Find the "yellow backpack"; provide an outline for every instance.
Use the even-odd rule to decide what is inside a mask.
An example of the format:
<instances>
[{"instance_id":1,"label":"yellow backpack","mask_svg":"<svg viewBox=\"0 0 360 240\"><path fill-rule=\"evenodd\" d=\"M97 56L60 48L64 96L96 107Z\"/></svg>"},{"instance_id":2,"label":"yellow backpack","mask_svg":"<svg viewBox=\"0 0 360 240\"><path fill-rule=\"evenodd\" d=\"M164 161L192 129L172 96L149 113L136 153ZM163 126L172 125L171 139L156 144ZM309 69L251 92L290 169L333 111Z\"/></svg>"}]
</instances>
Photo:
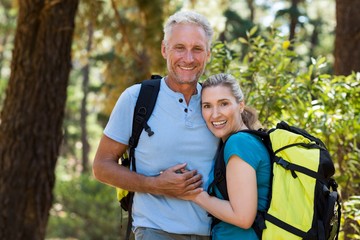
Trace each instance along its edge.
<instances>
[{"instance_id":1,"label":"yellow backpack","mask_svg":"<svg viewBox=\"0 0 360 240\"><path fill-rule=\"evenodd\" d=\"M341 210L340 199L337 190L337 184L332 177L335 172L335 168L329 153L325 146L321 140L311 135L304 130L291 126L284 122L279 122L275 128L268 131L258 130L243 130L246 132L259 136L267 148L269 152L272 163L272 184L269 199L270 204L266 212L258 212L253 227L259 239L294 240L337 239L339 231ZM229 199L226 187L226 168L222 153L220 152L215 162L214 179L207 192L213 194L213 188L216 187L225 199ZM213 225L217 224L219 220L215 218Z\"/></svg>"}]
</instances>

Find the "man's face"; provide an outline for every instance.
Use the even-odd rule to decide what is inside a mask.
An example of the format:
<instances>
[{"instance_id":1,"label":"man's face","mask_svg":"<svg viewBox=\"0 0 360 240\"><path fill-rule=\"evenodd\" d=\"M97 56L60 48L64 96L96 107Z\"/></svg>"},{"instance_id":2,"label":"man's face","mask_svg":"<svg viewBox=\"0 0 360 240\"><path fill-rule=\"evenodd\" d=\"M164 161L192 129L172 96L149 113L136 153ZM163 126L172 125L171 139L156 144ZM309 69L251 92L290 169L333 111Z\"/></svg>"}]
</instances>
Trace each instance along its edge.
<instances>
[{"instance_id":1,"label":"man's face","mask_svg":"<svg viewBox=\"0 0 360 240\"><path fill-rule=\"evenodd\" d=\"M187 84L197 82L200 77L203 73L207 62L210 56L210 51L207 45L208 41L204 30L200 26L193 24L176 24L173 28L167 42L163 42L162 47L162 55L167 60L168 78L170 81L174 81L179 84Z\"/></svg>"}]
</instances>

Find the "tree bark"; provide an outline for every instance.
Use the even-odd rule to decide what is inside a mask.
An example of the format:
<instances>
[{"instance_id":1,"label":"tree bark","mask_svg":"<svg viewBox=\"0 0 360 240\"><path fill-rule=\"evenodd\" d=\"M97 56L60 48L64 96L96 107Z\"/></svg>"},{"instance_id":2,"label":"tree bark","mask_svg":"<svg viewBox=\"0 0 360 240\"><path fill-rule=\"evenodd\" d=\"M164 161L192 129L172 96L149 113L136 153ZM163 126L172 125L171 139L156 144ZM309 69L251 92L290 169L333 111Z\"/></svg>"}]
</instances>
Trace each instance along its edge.
<instances>
[{"instance_id":1,"label":"tree bark","mask_svg":"<svg viewBox=\"0 0 360 240\"><path fill-rule=\"evenodd\" d=\"M350 75L352 71L359 72L360 70L360 13L359 15L360 7L360 0L336 0L336 20L337 24L336 28L335 49L335 60L334 71L335 75Z\"/></svg>"},{"instance_id":2,"label":"tree bark","mask_svg":"<svg viewBox=\"0 0 360 240\"><path fill-rule=\"evenodd\" d=\"M295 39L296 33L296 28L298 24L299 12L298 7L298 3L299 5L300 0L291 0L290 15L289 35L289 41L293 41ZM294 47L290 46L290 50L291 49Z\"/></svg>"},{"instance_id":3,"label":"tree bark","mask_svg":"<svg viewBox=\"0 0 360 240\"><path fill-rule=\"evenodd\" d=\"M83 97L81 103L81 117L80 121L81 129L82 154L82 173L86 173L89 169L88 164L89 166L89 156L90 146L88 140L87 122L86 122L88 114L87 107L87 102L89 91L89 84L90 66L89 62L90 58L90 54L92 46L93 34L93 26L91 22L90 23L89 21L87 31L88 29L88 37L86 49L87 54L88 58L88 62L86 64L82 69L83 80L82 85Z\"/></svg>"},{"instance_id":4,"label":"tree bark","mask_svg":"<svg viewBox=\"0 0 360 240\"><path fill-rule=\"evenodd\" d=\"M250 15L249 20L252 22L254 22L255 18L255 1L253 0L246 0L248 7L250 11Z\"/></svg>"},{"instance_id":5,"label":"tree bark","mask_svg":"<svg viewBox=\"0 0 360 240\"><path fill-rule=\"evenodd\" d=\"M15 29L12 27L14 22L16 18L12 15L9 14L12 8L11 1L9 0L5 0L7 1L0 1L0 6L3 10L3 14L2 18L3 22L1 25L2 28L0 32L0 62L0 80L1 82L2 75L2 71L4 62L8 63L7 62L7 58L4 55L5 51L7 51L6 46L8 42L12 42L13 40L14 33ZM1 105L2 97L0 94L0 107Z\"/></svg>"},{"instance_id":6,"label":"tree bark","mask_svg":"<svg viewBox=\"0 0 360 240\"><path fill-rule=\"evenodd\" d=\"M71 64L71 46L74 27L74 20L79 0L18 0L19 8L17 27L14 43L14 47L10 78L7 89L3 108L0 117L0 239L9 239L13 240L22 239L44 239L46 227L53 197L52 192L55 180L55 167L62 138L62 126L66 97L66 92Z\"/></svg>"}]
</instances>

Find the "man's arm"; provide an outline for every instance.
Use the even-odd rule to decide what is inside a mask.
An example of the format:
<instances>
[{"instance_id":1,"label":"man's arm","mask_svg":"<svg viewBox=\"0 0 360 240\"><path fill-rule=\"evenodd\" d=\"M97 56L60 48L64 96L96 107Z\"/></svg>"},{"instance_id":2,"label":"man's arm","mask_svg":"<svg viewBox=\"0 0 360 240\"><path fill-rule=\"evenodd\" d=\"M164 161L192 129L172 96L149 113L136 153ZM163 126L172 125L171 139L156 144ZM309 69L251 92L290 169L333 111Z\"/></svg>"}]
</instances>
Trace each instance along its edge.
<instances>
[{"instance_id":1,"label":"man's arm","mask_svg":"<svg viewBox=\"0 0 360 240\"><path fill-rule=\"evenodd\" d=\"M104 183L134 192L141 192L168 196L173 197L185 196L189 194L195 194L201 192L202 177L196 170L188 171L181 171L186 165L185 163L176 165L162 172L159 176L153 177L145 176L129 170L127 167L121 166L118 162L119 159L126 150L127 146L113 140L107 136L103 135L100 141L95 157L93 165L93 171L95 178ZM180 174L175 171L180 172L178 171L184 172Z\"/></svg>"}]
</instances>

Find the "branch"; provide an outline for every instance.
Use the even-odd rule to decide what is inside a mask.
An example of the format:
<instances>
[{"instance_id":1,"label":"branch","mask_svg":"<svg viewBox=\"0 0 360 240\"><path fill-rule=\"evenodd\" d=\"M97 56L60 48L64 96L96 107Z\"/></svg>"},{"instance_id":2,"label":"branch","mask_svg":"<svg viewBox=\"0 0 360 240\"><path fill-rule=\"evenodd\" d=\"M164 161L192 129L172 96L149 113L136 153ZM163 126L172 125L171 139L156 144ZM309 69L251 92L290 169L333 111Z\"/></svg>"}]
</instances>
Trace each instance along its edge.
<instances>
[{"instance_id":1,"label":"branch","mask_svg":"<svg viewBox=\"0 0 360 240\"><path fill-rule=\"evenodd\" d=\"M117 6L115 0L111 0L113 9L115 14L115 17L119 24L119 28L125 43L129 46L130 52L133 56L137 62L141 63L142 62L141 58L134 47L131 43L128 37L126 26L123 21L117 9Z\"/></svg>"}]
</instances>

